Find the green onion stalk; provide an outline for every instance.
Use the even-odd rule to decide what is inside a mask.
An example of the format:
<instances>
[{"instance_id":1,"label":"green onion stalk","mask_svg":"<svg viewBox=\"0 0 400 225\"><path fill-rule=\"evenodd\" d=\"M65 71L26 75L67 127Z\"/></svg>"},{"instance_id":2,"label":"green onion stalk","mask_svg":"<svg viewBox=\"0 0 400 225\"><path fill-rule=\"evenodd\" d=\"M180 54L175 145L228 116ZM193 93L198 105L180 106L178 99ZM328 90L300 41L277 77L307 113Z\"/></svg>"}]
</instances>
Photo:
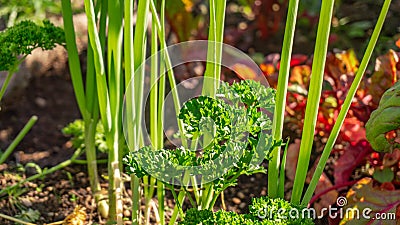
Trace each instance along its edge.
<instances>
[{"instance_id":1,"label":"green onion stalk","mask_svg":"<svg viewBox=\"0 0 400 225\"><path fill-rule=\"evenodd\" d=\"M311 154L319 104L322 88L326 55L328 47L328 42L334 5L334 0L326 0L321 3L320 20L318 26L316 42L308 98L305 115L304 127L308 129L303 129L298 161L291 199L292 203L306 206L309 202L315 190L316 186L328 159L355 94L372 54L381 30L390 5L391 0L385 0L379 17L370 41L357 73L344 102L335 124L333 128L311 181L303 197L303 192ZM288 12L283 45L282 49L281 68L279 72L273 127L273 135L276 140L282 139L283 120L285 109L288 82L294 34L299 1L294 0L289 2ZM272 198L280 197L284 198L284 169L286 162L287 145L281 163L280 160L280 148L278 147L273 150L272 159L269 163L268 180L268 196Z\"/></svg>"},{"instance_id":2,"label":"green onion stalk","mask_svg":"<svg viewBox=\"0 0 400 225\"><path fill-rule=\"evenodd\" d=\"M85 150L87 162L88 172L91 188L93 194L97 204L99 213L104 217L108 217L109 207L105 197L102 193L99 180L95 142L96 127L99 120L99 111L96 81L96 72L94 67L87 65L86 76L86 81L84 85L81 67L76 43L76 39L73 21L72 8L69 0L62 0L62 10L66 42L66 46L68 53L69 66L75 95L78 105L80 111L84 121L85 146ZM88 48L87 55L87 61L88 65L94 64L94 52L92 48ZM98 2L99 6L102 2Z\"/></svg>"}]
</instances>

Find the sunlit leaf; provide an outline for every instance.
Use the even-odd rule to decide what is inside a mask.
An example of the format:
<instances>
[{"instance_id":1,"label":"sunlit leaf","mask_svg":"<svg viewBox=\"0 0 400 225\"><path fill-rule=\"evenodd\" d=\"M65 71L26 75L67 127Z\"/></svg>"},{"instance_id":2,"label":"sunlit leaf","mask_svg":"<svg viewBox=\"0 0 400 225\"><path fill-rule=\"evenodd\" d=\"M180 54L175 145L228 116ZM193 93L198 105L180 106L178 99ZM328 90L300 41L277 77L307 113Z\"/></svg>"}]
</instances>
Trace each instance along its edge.
<instances>
[{"instance_id":1,"label":"sunlit leaf","mask_svg":"<svg viewBox=\"0 0 400 225\"><path fill-rule=\"evenodd\" d=\"M396 41L395 45L396 43L396 46L400 48L400 38Z\"/></svg>"},{"instance_id":2,"label":"sunlit leaf","mask_svg":"<svg viewBox=\"0 0 400 225\"><path fill-rule=\"evenodd\" d=\"M386 55L380 56L376 59L375 67L375 71L371 77L371 83L368 92L373 98L372 100L375 105L378 105L380 98L386 90L390 88L400 77L400 71L397 70L396 66L399 62L399 58L396 52L390 50Z\"/></svg>"},{"instance_id":3,"label":"sunlit leaf","mask_svg":"<svg viewBox=\"0 0 400 225\"><path fill-rule=\"evenodd\" d=\"M347 77L351 77L355 74L358 69L359 63L355 55L354 50L350 49L350 50L339 52L341 53L329 53L327 56L327 60L325 68L326 75L328 75L335 83L336 88L341 88L349 82L349 78L345 78ZM343 78L342 75L347 75Z\"/></svg>"},{"instance_id":4,"label":"sunlit leaf","mask_svg":"<svg viewBox=\"0 0 400 225\"><path fill-rule=\"evenodd\" d=\"M366 125L366 135L371 145L376 151L385 152L392 152L396 148L400 148L400 142L399 138L400 132L400 82L397 82L394 86L385 92L379 104L378 109L372 112L371 116Z\"/></svg>"},{"instance_id":5,"label":"sunlit leaf","mask_svg":"<svg viewBox=\"0 0 400 225\"><path fill-rule=\"evenodd\" d=\"M292 69L290 79L290 83L294 84L295 83L302 85L306 85L304 86L308 87L308 85L311 73L311 69L310 66L306 65L302 65L300 66L296 66Z\"/></svg>"},{"instance_id":6,"label":"sunlit leaf","mask_svg":"<svg viewBox=\"0 0 400 225\"><path fill-rule=\"evenodd\" d=\"M377 169L374 171L373 178L377 181L381 183L390 182L394 179L394 173L391 169L386 167L386 168L381 169Z\"/></svg>"},{"instance_id":7,"label":"sunlit leaf","mask_svg":"<svg viewBox=\"0 0 400 225\"><path fill-rule=\"evenodd\" d=\"M345 218L341 221L340 225L367 225L365 224L374 225L396 225L396 219L388 220L374 220L374 215L377 213L385 213L387 216L396 214L396 210L400 202L400 190L390 191L386 190L382 190L373 187L373 180L370 178L363 178L354 185L348 192L346 197L348 202L345 208L344 212L347 212ZM346 209L357 209L360 213L359 219L356 218L357 213ZM366 215L371 217L369 219L362 215L363 210L371 213L366 213ZM353 212L353 216L352 217L351 212Z\"/></svg>"},{"instance_id":8,"label":"sunlit leaf","mask_svg":"<svg viewBox=\"0 0 400 225\"><path fill-rule=\"evenodd\" d=\"M344 154L340 156L340 157L336 162L334 168L334 176L335 184L342 184L348 181L356 168L365 161L366 156L367 156L373 151L367 141L361 141L354 145L350 145L344 150Z\"/></svg>"}]
</instances>

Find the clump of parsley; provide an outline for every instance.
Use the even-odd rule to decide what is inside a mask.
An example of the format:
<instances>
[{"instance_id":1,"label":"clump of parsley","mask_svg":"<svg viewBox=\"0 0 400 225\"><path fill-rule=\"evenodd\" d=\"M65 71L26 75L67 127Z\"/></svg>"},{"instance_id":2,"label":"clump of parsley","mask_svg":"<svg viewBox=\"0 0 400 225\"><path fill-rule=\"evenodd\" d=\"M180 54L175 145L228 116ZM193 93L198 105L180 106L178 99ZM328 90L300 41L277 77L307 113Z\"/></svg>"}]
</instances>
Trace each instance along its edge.
<instances>
[{"instance_id":1,"label":"clump of parsley","mask_svg":"<svg viewBox=\"0 0 400 225\"><path fill-rule=\"evenodd\" d=\"M243 174L248 175L265 171L264 167L259 165L263 160L269 158L270 149L276 144L270 134L272 123L267 112L273 113L275 91L251 80L247 80L231 85L223 83L217 93L217 98L202 96L187 101L181 109L178 117L183 123L186 138L198 137L204 134L200 128L204 118L211 118L214 123L213 141L198 152L182 147L174 149L158 149L154 150L147 146L133 153L129 153L124 159L125 168L128 173L133 173L140 177L148 174L158 178L157 174L163 174L163 179L167 176L175 182L180 179L188 167L192 168L191 174L201 174L204 180L213 182L214 189L219 193L228 187L235 185L238 177ZM229 169L226 165L232 165ZM142 169L141 165L147 167Z\"/></svg>"},{"instance_id":2,"label":"clump of parsley","mask_svg":"<svg viewBox=\"0 0 400 225\"><path fill-rule=\"evenodd\" d=\"M235 225L314 225L312 218L305 217L303 218L301 213L303 209L302 207L293 205L285 200L277 198L278 199L272 199L268 197L262 197L260 198L254 198L249 208L250 214L239 214L222 210L216 212L212 212L208 210L198 210L194 208L187 210L183 221L179 222L179 225L224 225L228 224ZM300 213L298 217L290 216L290 213L295 211Z\"/></svg>"},{"instance_id":3,"label":"clump of parsley","mask_svg":"<svg viewBox=\"0 0 400 225\"><path fill-rule=\"evenodd\" d=\"M4 31L0 32L0 71L6 71L15 70L19 63L36 48L40 48L44 50L50 50L54 48L56 44L64 45L65 39L64 31L60 28L55 26L49 21L43 21L43 26L40 26L31 21L23 21L9 28ZM18 58L22 55L22 59Z\"/></svg>"}]
</instances>

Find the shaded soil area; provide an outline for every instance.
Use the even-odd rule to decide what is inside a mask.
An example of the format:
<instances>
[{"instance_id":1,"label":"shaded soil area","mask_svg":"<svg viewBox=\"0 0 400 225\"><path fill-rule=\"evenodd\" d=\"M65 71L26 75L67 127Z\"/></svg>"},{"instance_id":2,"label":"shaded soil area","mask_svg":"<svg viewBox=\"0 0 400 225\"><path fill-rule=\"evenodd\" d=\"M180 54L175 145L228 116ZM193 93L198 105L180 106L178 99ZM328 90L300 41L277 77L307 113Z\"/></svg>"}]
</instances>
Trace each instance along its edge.
<instances>
[{"instance_id":1,"label":"shaded soil area","mask_svg":"<svg viewBox=\"0 0 400 225\"><path fill-rule=\"evenodd\" d=\"M80 117L74 97L73 89L70 81L67 77L59 76L48 76L44 77L33 77L27 89L20 95L16 98L7 101L8 103L2 107L0 114L0 127L1 149L5 149L23 127L32 115L36 115L39 119L15 150L13 155L8 160L19 163L35 162L42 167L53 166L69 158L73 152L73 149L68 148L67 141L69 139L62 134L61 129L67 124Z\"/></svg>"}]
</instances>

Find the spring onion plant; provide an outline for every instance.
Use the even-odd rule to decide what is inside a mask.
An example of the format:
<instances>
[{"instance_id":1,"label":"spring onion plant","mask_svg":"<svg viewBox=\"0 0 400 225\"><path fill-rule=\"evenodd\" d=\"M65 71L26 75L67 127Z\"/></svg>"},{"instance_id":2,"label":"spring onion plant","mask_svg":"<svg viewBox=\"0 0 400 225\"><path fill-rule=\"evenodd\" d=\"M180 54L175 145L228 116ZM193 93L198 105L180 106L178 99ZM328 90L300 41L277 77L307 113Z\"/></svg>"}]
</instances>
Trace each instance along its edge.
<instances>
[{"instance_id":1,"label":"spring onion plant","mask_svg":"<svg viewBox=\"0 0 400 225\"><path fill-rule=\"evenodd\" d=\"M70 0L62 0L63 7L64 27L66 35L70 70L76 98L85 124L85 149L92 190L98 203L104 205L103 209L107 211L109 223L123 224L123 214L122 193L123 189L122 170L122 158L126 144L125 138L122 131L122 116L124 96L127 103L127 108L136 117L130 118L128 130L133 131L126 137L132 145L130 148L137 149L143 146L143 138L141 129L143 100L144 71L139 69L146 59L148 16L151 12L150 5L152 5L153 15L151 27L154 29L151 36L152 52L158 51L158 42L161 48L165 48L164 19L159 20L155 6L155 2L148 0L138 1L137 6L135 28L133 23L134 9L134 0L123 1L84 0L85 10L88 21L88 35L89 39L87 61L86 81L83 80L76 48ZM142 219L140 208L142 192L144 194L145 204L145 221L149 222L150 204L155 190L156 180L149 176L139 177L131 175L132 199L132 216L133 224L139 224ZM108 178L109 182L108 199L108 204L104 203L101 193L97 171L96 156L93 140L96 124L100 120L104 129L108 151ZM162 126L153 124L162 118L161 108L165 84L165 80L160 82L158 89L161 96L159 101L156 94L152 93L152 102L151 111L152 119L150 132L154 141L159 145L163 144ZM159 202L163 202L164 186L158 182L157 194L159 198ZM159 214L163 214L163 207L160 206ZM131 81L134 88L128 89ZM162 8L165 8L165 2L162 2Z\"/></svg>"},{"instance_id":2,"label":"spring onion plant","mask_svg":"<svg viewBox=\"0 0 400 225\"><path fill-rule=\"evenodd\" d=\"M311 182L303 196L303 192L312 148L314 133L323 80L325 61L326 56L334 2L333 0L322 1L313 62L309 93L305 116L304 126L303 130L295 179L292 193L291 202L295 204L307 205L309 203L338 135L353 98L367 66L383 25L391 0L385 0L381 12L362 61L344 102L333 129L329 137L316 170L313 175ZM273 132L274 137L278 139L282 137L283 123L283 119L285 108L288 80L290 65L289 65L295 27L298 2L294 0L289 2L288 14L287 18L284 41L282 50L281 69L279 73L276 102ZM268 178L268 195L273 198L278 197L283 197L284 189L283 182L280 182L285 175L281 167L280 158L279 148L276 148L273 152L272 160L269 165Z\"/></svg>"},{"instance_id":3,"label":"spring onion plant","mask_svg":"<svg viewBox=\"0 0 400 225\"><path fill-rule=\"evenodd\" d=\"M74 90L78 105L80 111L84 122L84 137L85 151L87 162L89 178L92 192L98 206L98 210L102 216L107 217L108 215L108 205L104 197L101 193L99 178L97 171L95 140L96 129L99 118L99 110L95 74L95 70L92 66L88 66L86 72L86 86L84 84L75 37L72 15L72 9L69 1L62 1L62 8L65 34L66 46L68 53L69 66ZM88 64L94 64L94 54L92 48L88 48L87 59ZM102 37L104 43L104 36L103 38Z\"/></svg>"}]
</instances>

